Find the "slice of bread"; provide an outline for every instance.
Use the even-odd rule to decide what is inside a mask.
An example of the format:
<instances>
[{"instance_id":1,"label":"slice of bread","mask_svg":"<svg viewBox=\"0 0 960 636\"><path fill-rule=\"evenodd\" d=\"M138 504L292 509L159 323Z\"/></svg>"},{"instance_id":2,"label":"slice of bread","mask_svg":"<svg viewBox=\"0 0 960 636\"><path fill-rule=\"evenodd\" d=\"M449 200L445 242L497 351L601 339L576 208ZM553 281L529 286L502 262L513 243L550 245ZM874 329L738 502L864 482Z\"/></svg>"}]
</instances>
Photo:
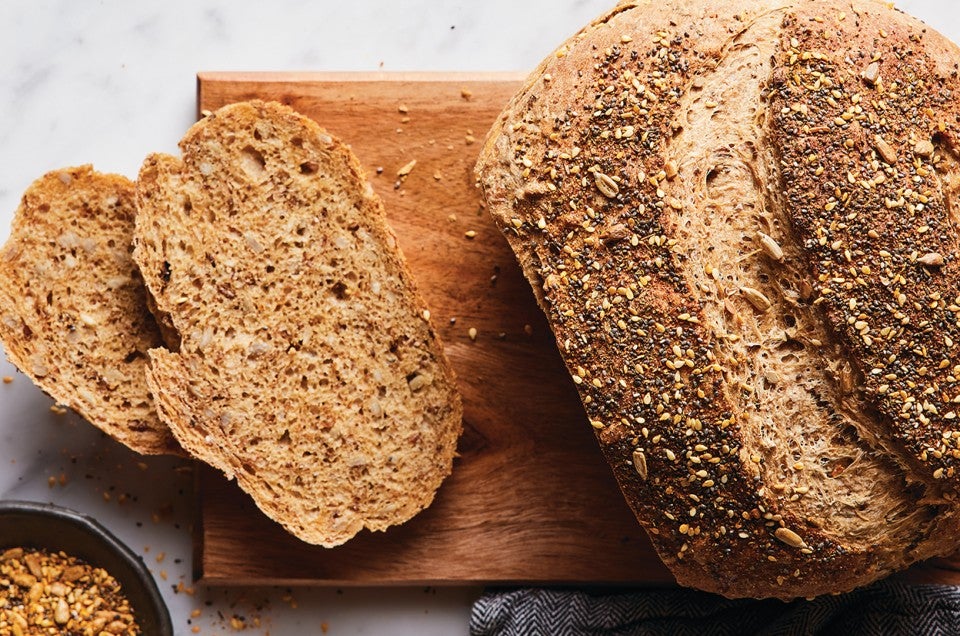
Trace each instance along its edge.
<instances>
[{"instance_id":1,"label":"slice of bread","mask_svg":"<svg viewBox=\"0 0 960 636\"><path fill-rule=\"evenodd\" d=\"M166 316L181 338L180 350L153 349L148 377L161 416L186 450L236 479L265 513L305 542L330 546L343 543L363 528L380 530L405 521L430 504L440 483L450 472L461 425L462 408L450 368L386 220L383 208L350 150L306 118L277 103L249 102L224 107L193 126L180 143L183 159L157 154L146 158L139 177L135 257L160 314Z\"/></svg>"},{"instance_id":2,"label":"slice of bread","mask_svg":"<svg viewBox=\"0 0 960 636\"><path fill-rule=\"evenodd\" d=\"M11 234L0 255L0 334L8 359L48 394L135 451L146 454L176 453L180 450L168 428L157 417L145 380L148 349L162 345L161 335L146 305L146 293L131 255L135 213L135 184L121 176L96 173L89 165L50 172L30 185L14 217Z\"/></svg>"}]
</instances>

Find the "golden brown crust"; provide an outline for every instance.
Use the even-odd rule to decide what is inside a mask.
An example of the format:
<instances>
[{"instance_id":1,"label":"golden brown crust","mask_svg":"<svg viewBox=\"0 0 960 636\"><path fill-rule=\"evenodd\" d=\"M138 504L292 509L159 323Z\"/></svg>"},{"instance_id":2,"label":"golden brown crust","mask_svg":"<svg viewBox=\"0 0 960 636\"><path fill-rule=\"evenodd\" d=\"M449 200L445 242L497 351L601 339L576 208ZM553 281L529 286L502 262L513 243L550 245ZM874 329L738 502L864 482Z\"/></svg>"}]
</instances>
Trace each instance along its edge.
<instances>
[{"instance_id":1,"label":"golden brown crust","mask_svg":"<svg viewBox=\"0 0 960 636\"><path fill-rule=\"evenodd\" d=\"M933 139L932 120L911 131L908 104L944 113L956 50L918 23L878 3L806 3L742 2L727 7L705 2L623 3L565 43L536 70L491 131L476 168L489 208L517 254L550 321L592 427L630 505L680 582L732 596L807 596L850 589L923 557L955 550L957 521L951 493L933 478L952 479L953 429L945 436L955 355L951 344L923 342L934 327L952 341L957 322L948 314L957 294L946 200L933 177L935 159L914 165L917 142L949 140L950 124ZM741 122L753 178L768 189L783 182L782 194L769 193L765 205L781 211L785 247L807 254L806 277L813 289L810 308L832 332L836 347L867 376L861 389L845 369L837 384L877 410L858 414L874 431L838 432L869 454L895 449L884 471L930 469L904 475L890 507L913 506L917 512L894 538L878 538L876 549L830 530L798 511L796 496L784 496L754 429L756 420L730 386L738 361L725 358L722 336L708 326L707 298L695 285L690 271L698 268L681 237L685 217L716 214L704 195L714 175L700 173L669 152L679 137L705 135L724 107L706 97L699 105L703 120L685 107L716 72L771 87L751 106L754 120ZM880 54L898 58L898 73L915 75L913 90L885 98L906 114L887 114L881 131L902 141L893 147L908 170L862 199L860 220L837 230L851 210L828 204L834 188L847 189L848 156L862 168L888 150L873 143L842 150L850 126L830 122L850 105L850 91L835 97L824 80L814 90L814 72L844 59L869 41ZM910 335L893 349L881 348L880 333L897 309L866 305L891 291L878 282L867 291L823 289L839 278L867 278L872 262L846 260L845 247L884 234L870 249L900 254L894 275L908 273L923 291L901 332ZM870 376L878 358L894 355L913 375L898 374L900 398L913 398L910 421L889 397L875 400L881 380ZM866 212L892 197L910 199L909 181L928 176L923 207L908 219L885 211L880 223ZM742 77L722 65L733 50L750 47L777 52L771 61L756 62L756 75ZM741 286L738 296L761 315L775 304L763 290ZM804 55L825 30L830 33L827 61ZM755 251L774 261L783 259L782 246L768 236ZM792 91L819 97L816 112L790 109L799 98ZM917 98L917 77L944 97ZM906 48L914 59L930 39L929 57L904 65ZM926 346L927 369L906 353ZM821 246L817 228L833 223L833 236ZM828 405L835 388L824 385L815 400ZM862 83L856 61L843 80Z\"/></svg>"},{"instance_id":2,"label":"golden brown crust","mask_svg":"<svg viewBox=\"0 0 960 636\"><path fill-rule=\"evenodd\" d=\"M928 54L926 29L922 25L864 12L835 25L825 34L812 11L799 9L784 20L784 47L771 85L772 139L782 166L781 188L789 203L795 231L804 244L819 297L833 329L843 341L882 417L878 417L923 480L944 480L954 489L960 477L960 426L954 425L960 399L960 370L955 341L960 341L960 265L956 258L958 243L950 208L955 186L949 182L957 165L957 109L954 96L960 87L955 68L943 68L944 61L960 59L959 52L936 41ZM844 42L842 53L834 50L836 42Z\"/></svg>"},{"instance_id":3,"label":"golden brown crust","mask_svg":"<svg viewBox=\"0 0 960 636\"><path fill-rule=\"evenodd\" d=\"M147 350L160 344L159 331L145 304L145 289L130 255L135 213L134 183L122 176L96 173L89 165L50 172L34 182L26 192L14 219L12 231L0 258L0 332L8 359L49 395L132 449L145 454L182 453L168 428L157 418L145 381Z\"/></svg>"}]
</instances>

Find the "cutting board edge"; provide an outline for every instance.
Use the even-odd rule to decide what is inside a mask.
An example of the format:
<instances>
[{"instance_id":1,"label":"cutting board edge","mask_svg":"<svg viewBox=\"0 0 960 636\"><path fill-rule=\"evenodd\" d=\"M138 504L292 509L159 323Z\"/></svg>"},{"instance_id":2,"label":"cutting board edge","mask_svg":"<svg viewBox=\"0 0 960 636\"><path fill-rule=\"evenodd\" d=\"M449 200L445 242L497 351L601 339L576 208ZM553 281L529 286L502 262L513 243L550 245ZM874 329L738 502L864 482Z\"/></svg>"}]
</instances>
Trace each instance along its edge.
<instances>
[{"instance_id":1,"label":"cutting board edge","mask_svg":"<svg viewBox=\"0 0 960 636\"><path fill-rule=\"evenodd\" d=\"M642 589L661 588L681 588L674 579L650 580L633 579L584 582L582 579L487 579L435 579L419 578L371 581L367 580L311 579L256 577L239 579L227 577L201 575L194 579L196 583L207 586L226 587L269 586L298 587L340 587L357 589L362 588L395 587L502 587L551 587L630 588Z\"/></svg>"},{"instance_id":2,"label":"cutting board edge","mask_svg":"<svg viewBox=\"0 0 960 636\"><path fill-rule=\"evenodd\" d=\"M522 83L527 77L529 73L516 71L319 71L200 71L196 73L197 119L201 119L203 115L201 111L204 100L203 92L205 87L220 83L290 83L313 82L362 83L387 82L408 83L452 83L459 82L472 84L493 83Z\"/></svg>"},{"instance_id":3,"label":"cutting board edge","mask_svg":"<svg viewBox=\"0 0 960 636\"><path fill-rule=\"evenodd\" d=\"M457 82L513 82L525 80L529 73L517 71L480 71L476 72L462 71L198 71L197 82L286 82L291 83L314 82L436 82L440 83Z\"/></svg>"}]
</instances>

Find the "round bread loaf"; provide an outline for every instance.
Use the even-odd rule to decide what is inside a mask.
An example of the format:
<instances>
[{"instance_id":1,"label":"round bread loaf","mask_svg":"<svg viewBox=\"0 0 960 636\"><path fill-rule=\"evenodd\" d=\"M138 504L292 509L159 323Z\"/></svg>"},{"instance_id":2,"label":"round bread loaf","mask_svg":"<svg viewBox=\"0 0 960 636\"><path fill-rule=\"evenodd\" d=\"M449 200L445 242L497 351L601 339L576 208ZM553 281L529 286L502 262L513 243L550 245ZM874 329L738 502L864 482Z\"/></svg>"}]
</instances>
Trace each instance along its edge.
<instances>
[{"instance_id":1,"label":"round bread loaf","mask_svg":"<svg viewBox=\"0 0 960 636\"><path fill-rule=\"evenodd\" d=\"M590 422L630 506L680 583L735 597L799 597L850 590L923 559L954 552L960 543L956 502L960 460L960 298L956 224L960 210L960 169L957 146L960 49L920 22L878 2L666 0L622 3L563 44L532 74L491 131L476 168L488 207L514 249L550 322Z\"/></svg>"}]
</instances>

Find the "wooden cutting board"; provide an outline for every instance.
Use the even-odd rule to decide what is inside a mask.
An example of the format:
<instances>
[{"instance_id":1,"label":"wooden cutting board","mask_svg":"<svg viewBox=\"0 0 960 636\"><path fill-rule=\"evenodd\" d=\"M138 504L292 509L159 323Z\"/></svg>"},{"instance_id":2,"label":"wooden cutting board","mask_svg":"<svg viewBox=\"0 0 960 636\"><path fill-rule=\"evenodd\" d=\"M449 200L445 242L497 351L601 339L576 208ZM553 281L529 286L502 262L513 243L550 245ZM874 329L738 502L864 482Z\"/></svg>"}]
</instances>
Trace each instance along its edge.
<instances>
[{"instance_id":1,"label":"wooden cutting board","mask_svg":"<svg viewBox=\"0 0 960 636\"><path fill-rule=\"evenodd\" d=\"M199 111L212 110L231 102L255 98L285 102L352 146L381 198L457 374L464 404L464 430L452 476L444 482L433 505L407 524L382 533L363 533L340 548L324 549L301 543L260 513L242 491L209 469L199 472L200 507L195 564L197 577L210 584L314 584L349 585L491 583L673 583L628 509L600 453L543 316L506 243L483 209L471 170L487 130L522 80L521 76L481 74L263 74L201 73L198 77ZM417 163L403 180L396 173L413 161Z\"/></svg>"}]
</instances>

